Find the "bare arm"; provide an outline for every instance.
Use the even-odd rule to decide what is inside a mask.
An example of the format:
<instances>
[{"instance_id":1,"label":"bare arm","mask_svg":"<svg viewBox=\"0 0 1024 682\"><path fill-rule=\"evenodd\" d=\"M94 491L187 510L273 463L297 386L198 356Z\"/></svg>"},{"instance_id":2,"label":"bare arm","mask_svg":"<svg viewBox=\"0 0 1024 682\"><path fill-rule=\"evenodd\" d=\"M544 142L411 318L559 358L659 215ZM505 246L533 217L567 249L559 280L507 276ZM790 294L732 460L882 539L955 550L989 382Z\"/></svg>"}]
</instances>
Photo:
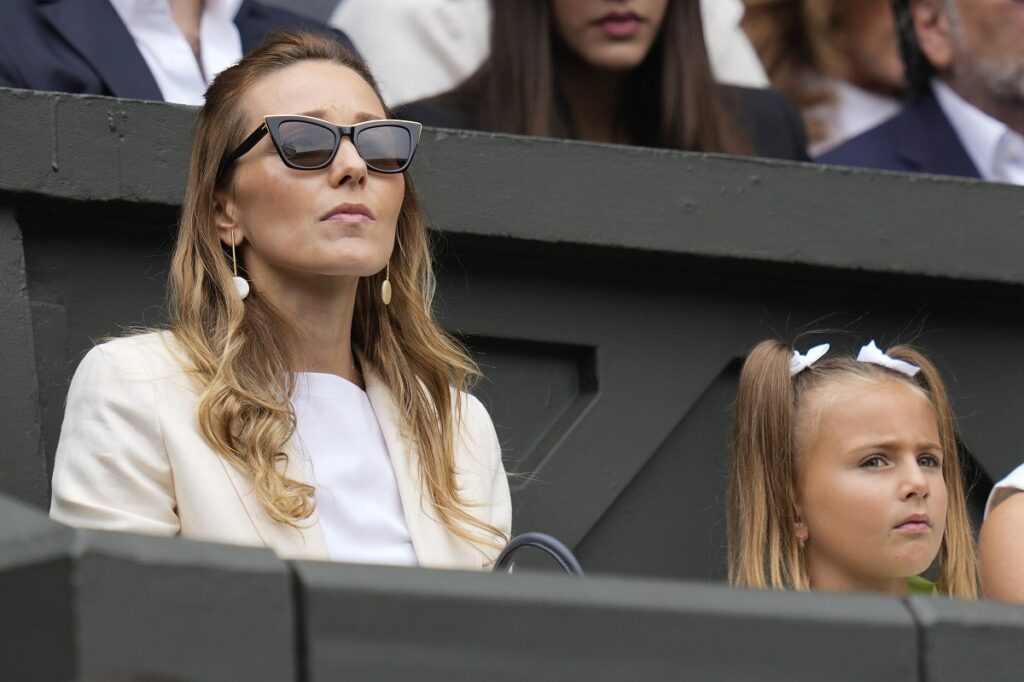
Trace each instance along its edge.
<instances>
[{"instance_id":1,"label":"bare arm","mask_svg":"<svg viewBox=\"0 0 1024 682\"><path fill-rule=\"evenodd\" d=\"M990 599L1016 602L1024 604L1024 493L1019 492L1009 496L991 510L982 527L979 540L979 555L981 567L982 589L983 596Z\"/></svg>"}]
</instances>

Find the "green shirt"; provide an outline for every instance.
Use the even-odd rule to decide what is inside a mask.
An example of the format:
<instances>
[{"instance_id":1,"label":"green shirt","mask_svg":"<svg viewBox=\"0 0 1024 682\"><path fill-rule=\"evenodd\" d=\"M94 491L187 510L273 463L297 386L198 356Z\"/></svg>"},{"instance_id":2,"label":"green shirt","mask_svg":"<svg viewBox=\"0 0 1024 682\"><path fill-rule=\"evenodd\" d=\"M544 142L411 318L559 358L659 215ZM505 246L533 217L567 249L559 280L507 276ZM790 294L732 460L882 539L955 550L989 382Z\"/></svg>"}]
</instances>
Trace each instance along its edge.
<instances>
[{"instance_id":1,"label":"green shirt","mask_svg":"<svg viewBox=\"0 0 1024 682\"><path fill-rule=\"evenodd\" d=\"M909 594L922 594L932 596L938 594L937 587L935 584L920 576L913 576L908 579Z\"/></svg>"}]
</instances>

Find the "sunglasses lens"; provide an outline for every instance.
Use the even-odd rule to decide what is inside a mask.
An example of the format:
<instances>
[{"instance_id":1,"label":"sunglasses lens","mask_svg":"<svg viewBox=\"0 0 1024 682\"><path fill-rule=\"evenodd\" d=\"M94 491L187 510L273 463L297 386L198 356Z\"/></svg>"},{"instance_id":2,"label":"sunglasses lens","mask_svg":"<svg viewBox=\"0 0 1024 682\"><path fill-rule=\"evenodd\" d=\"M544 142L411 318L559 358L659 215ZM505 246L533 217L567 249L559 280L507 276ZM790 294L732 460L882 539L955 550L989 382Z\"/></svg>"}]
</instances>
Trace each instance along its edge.
<instances>
[{"instance_id":1,"label":"sunglasses lens","mask_svg":"<svg viewBox=\"0 0 1024 682\"><path fill-rule=\"evenodd\" d=\"M403 169L409 164L413 151L412 139L409 131L404 127L393 125L379 125L361 131L356 141L357 150L369 168L384 172L395 172Z\"/></svg>"},{"instance_id":2,"label":"sunglasses lens","mask_svg":"<svg viewBox=\"0 0 1024 682\"><path fill-rule=\"evenodd\" d=\"M335 133L324 127L307 121L285 121L280 124L278 131L281 153L288 162L298 168L316 168L325 165L331 157L335 150Z\"/></svg>"}]
</instances>

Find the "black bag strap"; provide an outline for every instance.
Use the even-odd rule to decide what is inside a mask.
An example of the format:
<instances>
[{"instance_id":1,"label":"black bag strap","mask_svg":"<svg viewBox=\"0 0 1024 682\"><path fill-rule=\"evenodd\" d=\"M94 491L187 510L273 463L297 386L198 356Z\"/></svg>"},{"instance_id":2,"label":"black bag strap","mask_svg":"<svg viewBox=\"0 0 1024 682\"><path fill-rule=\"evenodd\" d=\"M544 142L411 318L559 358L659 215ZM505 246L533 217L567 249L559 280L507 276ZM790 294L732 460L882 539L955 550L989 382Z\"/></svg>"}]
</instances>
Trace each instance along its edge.
<instances>
[{"instance_id":1,"label":"black bag strap","mask_svg":"<svg viewBox=\"0 0 1024 682\"><path fill-rule=\"evenodd\" d=\"M520 548L531 547L541 550L553 558L566 574L581 577L585 575L580 563L571 550L563 543L556 538L548 534L540 532L526 532L512 538L498 556L493 569L494 572L510 572L513 562L514 555Z\"/></svg>"}]
</instances>

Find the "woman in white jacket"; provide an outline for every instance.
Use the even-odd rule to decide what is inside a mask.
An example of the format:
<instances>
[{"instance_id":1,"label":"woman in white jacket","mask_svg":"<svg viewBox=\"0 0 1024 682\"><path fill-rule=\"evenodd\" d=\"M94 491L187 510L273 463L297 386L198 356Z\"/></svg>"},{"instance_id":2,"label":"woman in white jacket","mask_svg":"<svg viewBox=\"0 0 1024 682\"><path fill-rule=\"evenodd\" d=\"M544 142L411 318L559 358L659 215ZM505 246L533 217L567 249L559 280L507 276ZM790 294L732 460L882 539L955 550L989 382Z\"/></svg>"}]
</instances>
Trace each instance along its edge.
<instances>
[{"instance_id":1,"label":"woman in white jacket","mask_svg":"<svg viewBox=\"0 0 1024 682\"><path fill-rule=\"evenodd\" d=\"M367 68L329 38L303 33L281 34L215 78L199 114L179 234L171 265L168 329L112 340L90 351L72 381L54 472L51 517L70 525L270 547L285 557L480 569L490 564L510 532L511 508L499 444L486 410L464 390L477 368L462 348L435 323L430 308L434 284L421 208L407 173L421 131L418 123L391 120Z\"/></svg>"}]
</instances>

